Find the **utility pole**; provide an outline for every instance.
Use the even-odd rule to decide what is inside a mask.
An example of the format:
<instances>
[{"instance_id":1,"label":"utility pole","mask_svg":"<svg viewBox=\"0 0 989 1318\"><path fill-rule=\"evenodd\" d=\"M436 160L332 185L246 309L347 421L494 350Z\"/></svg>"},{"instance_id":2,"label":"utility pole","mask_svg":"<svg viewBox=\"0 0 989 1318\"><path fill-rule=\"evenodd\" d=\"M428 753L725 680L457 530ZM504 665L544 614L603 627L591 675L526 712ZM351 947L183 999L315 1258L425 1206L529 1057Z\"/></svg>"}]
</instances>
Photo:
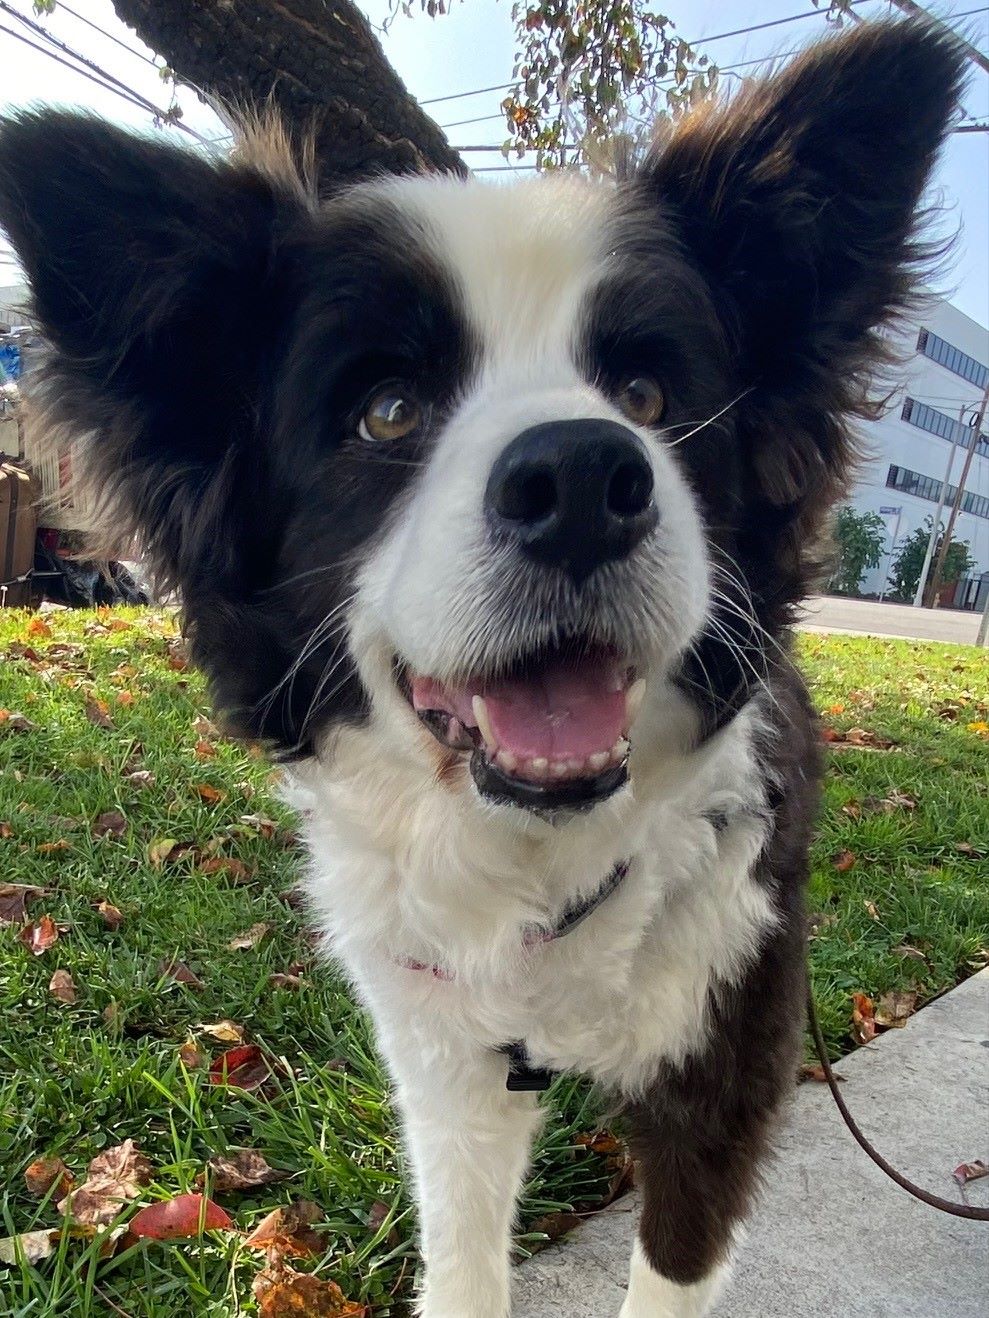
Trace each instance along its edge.
<instances>
[{"instance_id":1,"label":"utility pole","mask_svg":"<svg viewBox=\"0 0 989 1318\"><path fill-rule=\"evenodd\" d=\"M943 479L923 564L913 602L913 607L923 607L930 567L941 529L941 520L949 486L958 439L957 432L953 432L945 474ZM965 414L970 405L966 403L959 408L958 425L963 426Z\"/></svg>"},{"instance_id":2,"label":"utility pole","mask_svg":"<svg viewBox=\"0 0 989 1318\"><path fill-rule=\"evenodd\" d=\"M959 481L955 498L931 577L929 592L929 600L932 607L940 589L945 562L965 490L965 485L979 440L989 403L989 385L987 385L972 429L972 436L967 448L966 458Z\"/></svg>"},{"instance_id":3,"label":"utility pole","mask_svg":"<svg viewBox=\"0 0 989 1318\"><path fill-rule=\"evenodd\" d=\"M989 588L987 588L986 600L977 638L977 644L985 647L989 647Z\"/></svg>"}]
</instances>

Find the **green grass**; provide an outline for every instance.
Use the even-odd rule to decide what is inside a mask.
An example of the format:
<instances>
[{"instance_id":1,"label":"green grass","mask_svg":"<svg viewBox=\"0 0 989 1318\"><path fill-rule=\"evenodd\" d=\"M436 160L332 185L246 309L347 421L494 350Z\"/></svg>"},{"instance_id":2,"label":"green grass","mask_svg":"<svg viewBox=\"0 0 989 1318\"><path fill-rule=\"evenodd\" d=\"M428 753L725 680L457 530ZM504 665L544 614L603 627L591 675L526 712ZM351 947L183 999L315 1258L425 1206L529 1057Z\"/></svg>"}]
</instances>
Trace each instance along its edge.
<instances>
[{"instance_id":1,"label":"green grass","mask_svg":"<svg viewBox=\"0 0 989 1318\"><path fill-rule=\"evenodd\" d=\"M145 1198L167 1197L189 1189L211 1155L245 1146L258 1148L289 1180L222 1201L243 1228L294 1196L314 1199L324 1211L326 1252L316 1269L382 1316L402 1314L416 1265L393 1112L366 1021L331 974L315 966L301 921L282 896L297 880L300 861L289 818L273 796L273 771L248 748L206 736L215 755L196 755L207 707L200 676L174 666L175 629L167 613L120 610L111 615L61 613L48 620L52 635L31 635L29 614L0 615L0 705L36 725L19 731L0 715L0 882L36 883L49 890L29 908L68 927L42 957L30 956L13 926L0 929L0 1236L57 1225L55 1206L27 1195L22 1172L35 1157L59 1154L78 1176L101 1149L134 1136L157 1168ZM803 657L828 722L840 731L859 726L897 743L891 750L843 749L833 753L814 868L812 964L824 1027L834 1052L849 1047L850 994L912 986L926 1001L983 962L989 937L989 741L967 727L987 718L989 657L958 647L817 636L802 640ZM255 1313L250 1286L261 1260L230 1236L211 1235L204 1242L138 1243L100 1262L97 1243L66 1239L46 1262L0 1269L1 1318L119 1313L150 1318ZM601 1199L614 1167L575 1142L601 1119L583 1085L564 1080L547 1096L551 1115L527 1186L523 1223ZM264 1096L211 1085L180 1062L179 1047L192 1036L213 1056L223 1050L194 1027L231 1017L286 1068ZM79 992L74 1005L58 1004L47 988L55 968L70 970ZM197 990L161 976L161 962L183 960L203 981ZM122 836L93 837L92 823L108 810L126 816ZM254 949L233 952L227 943L259 920L270 930ZM271 988L268 977L302 961L305 969L298 989ZM246 875L210 871L203 862L214 856L240 859ZM106 898L124 913L119 929L110 929L95 907ZM874 807L894 790L917 799L917 809ZM190 845L162 863L151 858L163 838ZM86 701L105 701L112 728L87 719ZM855 853L853 868L839 873L831 860L840 850ZM204 785L223 795L211 805L195 789ZM137 769L153 774L150 786L126 777Z\"/></svg>"}]
</instances>

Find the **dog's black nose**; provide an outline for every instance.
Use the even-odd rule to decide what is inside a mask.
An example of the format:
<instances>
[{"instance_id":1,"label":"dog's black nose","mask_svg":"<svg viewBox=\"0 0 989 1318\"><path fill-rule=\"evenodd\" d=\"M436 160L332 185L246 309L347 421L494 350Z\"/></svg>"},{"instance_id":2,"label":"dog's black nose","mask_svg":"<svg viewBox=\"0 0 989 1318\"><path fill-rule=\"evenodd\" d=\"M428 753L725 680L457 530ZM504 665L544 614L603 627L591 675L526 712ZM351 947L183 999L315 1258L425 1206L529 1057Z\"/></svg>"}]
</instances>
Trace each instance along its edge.
<instances>
[{"instance_id":1,"label":"dog's black nose","mask_svg":"<svg viewBox=\"0 0 989 1318\"><path fill-rule=\"evenodd\" d=\"M493 466L486 492L486 512L496 531L510 535L528 557L561 569L579 584L603 563L625 557L656 525L658 514L653 498L652 469L644 445L634 433L618 423L594 418L541 424L525 430L510 443Z\"/></svg>"}]
</instances>

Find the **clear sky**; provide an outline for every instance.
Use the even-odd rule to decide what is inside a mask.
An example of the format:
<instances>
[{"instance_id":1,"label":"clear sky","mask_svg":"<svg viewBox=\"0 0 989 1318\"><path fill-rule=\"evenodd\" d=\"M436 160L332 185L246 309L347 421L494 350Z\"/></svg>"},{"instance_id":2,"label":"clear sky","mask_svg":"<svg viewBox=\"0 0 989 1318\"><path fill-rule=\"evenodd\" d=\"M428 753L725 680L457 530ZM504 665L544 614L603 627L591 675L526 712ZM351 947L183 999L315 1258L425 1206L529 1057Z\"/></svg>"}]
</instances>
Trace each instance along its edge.
<instances>
[{"instance_id":1,"label":"clear sky","mask_svg":"<svg viewBox=\"0 0 989 1318\"><path fill-rule=\"evenodd\" d=\"M418 12L413 18L397 17L383 40L387 54L414 95L426 103L456 146L500 145L506 133L497 111L504 91L494 90L463 97L458 94L508 83L512 74L513 38L509 0L452 0L452 13L435 21ZM695 43L723 68L792 52L826 31L826 19L810 0L668 0L664 7L682 35ZM954 134L948 145L934 182L950 212L948 223L961 225L960 240L947 292L958 307L985 326L989 321L989 133ZM46 21L35 18L30 0L7 2L158 107L166 108L172 89L159 78L151 54L115 16L111 0L68 0ZM9 14L0 11L0 108L43 102L85 106L119 122L150 127L152 112L132 104L9 35L12 30L38 41ZM983 52L989 51L989 5L973 0L956 0L930 8L953 22ZM182 89L183 122L208 139L222 135L224 129L191 92ZM979 121L989 120L989 77L974 65L964 108ZM484 176L497 183L511 178L497 151L468 153L469 164L492 171ZM0 244L0 285L16 281L17 270ZM388 0L366 0L364 9L379 24L388 12ZM856 11L864 17L883 14L889 7L880 0L863 0ZM793 21L734 35L738 30L800 15ZM127 49L84 24L83 17L131 49ZM746 63L745 74L756 72L760 65ZM163 131L180 138L186 135L170 128Z\"/></svg>"}]
</instances>

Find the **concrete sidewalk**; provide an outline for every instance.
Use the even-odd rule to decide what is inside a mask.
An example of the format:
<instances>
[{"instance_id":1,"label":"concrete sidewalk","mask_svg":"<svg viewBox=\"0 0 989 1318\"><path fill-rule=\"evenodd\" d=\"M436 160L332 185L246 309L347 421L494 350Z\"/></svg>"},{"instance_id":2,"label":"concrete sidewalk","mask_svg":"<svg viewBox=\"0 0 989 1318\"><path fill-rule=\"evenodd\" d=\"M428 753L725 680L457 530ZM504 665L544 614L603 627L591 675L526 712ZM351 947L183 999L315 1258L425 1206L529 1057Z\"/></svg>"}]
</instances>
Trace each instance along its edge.
<instances>
[{"instance_id":1,"label":"concrete sidewalk","mask_svg":"<svg viewBox=\"0 0 989 1318\"><path fill-rule=\"evenodd\" d=\"M891 638L922 639L976 645L981 614L957 610L915 608L905 605L829 596L815 596L801 605L801 620L798 626L801 630L847 634L862 633Z\"/></svg>"},{"instance_id":2,"label":"concrete sidewalk","mask_svg":"<svg viewBox=\"0 0 989 1318\"><path fill-rule=\"evenodd\" d=\"M766 1190L740 1252L734 1280L716 1312L719 1318L985 1318L989 1310L989 1225L949 1217L916 1202L887 1179L852 1141L824 1084L801 1085L779 1138L779 1158L768 1172ZM900 1171L941 1197L989 1206L989 1177L959 1189L950 1175L957 1164L989 1157L989 971L984 971L917 1014L904 1029L890 1031L840 1063L845 1098L866 1134ZM590 1220L563 1243L535 1257L517 1270L515 1318L616 1318L624 1296L628 1254L636 1217L632 1197Z\"/></svg>"}]
</instances>

